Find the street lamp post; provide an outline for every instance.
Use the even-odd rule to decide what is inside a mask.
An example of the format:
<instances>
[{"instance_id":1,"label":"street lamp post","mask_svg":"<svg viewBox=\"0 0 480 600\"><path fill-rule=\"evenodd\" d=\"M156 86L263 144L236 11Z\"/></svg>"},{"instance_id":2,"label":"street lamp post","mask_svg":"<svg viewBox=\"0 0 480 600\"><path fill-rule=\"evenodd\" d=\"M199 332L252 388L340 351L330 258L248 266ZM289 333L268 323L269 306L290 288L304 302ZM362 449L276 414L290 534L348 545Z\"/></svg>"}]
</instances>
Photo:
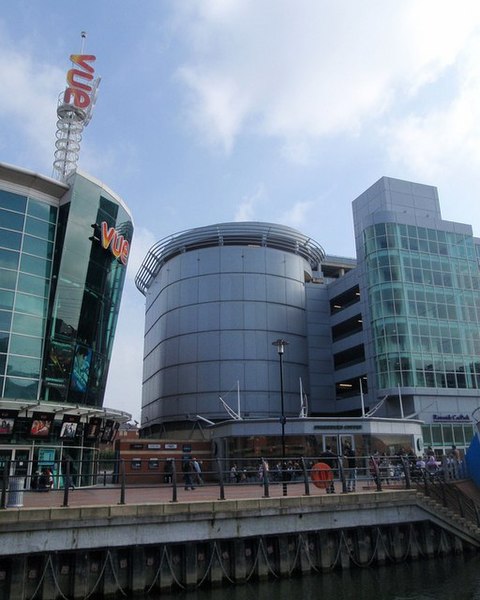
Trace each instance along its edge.
<instances>
[{"instance_id":1,"label":"street lamp post","mask_svg":"<svg viewBox=\"0 0 480 600\"><path fill-rule=\"evenodd\" d=\"M276 346L279 357L280 371L280 384L281 406L281 430L282 452L282 459L281 472L283 496L287 496L287 485L285 475L285 460L286 456L285 443L285 428L286 420L284 408L284 395L283 372L283 355L288 342L280 338L272 343L272 345Z\"/></svg>"}]
</instances>

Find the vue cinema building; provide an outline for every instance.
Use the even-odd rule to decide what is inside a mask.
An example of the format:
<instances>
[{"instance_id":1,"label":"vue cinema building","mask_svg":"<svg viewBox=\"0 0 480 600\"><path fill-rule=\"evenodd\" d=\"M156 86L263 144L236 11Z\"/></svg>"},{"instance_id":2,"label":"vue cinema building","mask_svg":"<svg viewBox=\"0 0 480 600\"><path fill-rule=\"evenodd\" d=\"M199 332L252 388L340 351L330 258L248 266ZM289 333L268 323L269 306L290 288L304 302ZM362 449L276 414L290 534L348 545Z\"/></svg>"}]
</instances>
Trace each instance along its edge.
<instances>
[{"instance_id":1,"label":"vue cinema building","mask_svg":"<svg viewBox=\"0 0 480 600\"><path fill-rule=\"evenodd\" d=\"M320 450L328 443L340 447L346 431L361 431L372 418L380 418L375 427L383 429L386 449L398 450L401 438L394 431L407 433L408 423L418 423L411 449L419 453L427 443L443 453L454 444L464 449L472 439L474 415L480 399L480 241L473 237L471 226L442 220L436 188L383 177L353 202L357 260L328 256L317 243L289 227L264 223L226 223L190 230L158 242L147 254L135 282L146 298L146 310L142 426L145 435L171 435L192 427L191 420L211 421L214 440L220 438L241 453L263 436L278 447L278 416L286 416L287 454L314 437ZM273 342L279 338L288 342L283 355L279 357ZM236 385L238 381L238 410L229 421L222 400L237 411ZM305 415L305 396L308 400L308 419L298 417Z\"/></svg>"},{"instance_id":2,"label":"vue cinema building","mask_svg":"<svg viewBox=\"0 0 480 600\"><path fill-rule=\"evenodd\" d=\"M55 471L65 452L73 459L73 468L77 484L88 483L96 446L99 441L109 442L118 424L129 419L131 415L103 407L105 388L133 228L130 212L122 200L101 183L88 176L73 171L64 183L15 167L0 163L0 459L13 459L17 475L30 475L33 469L51 466Z\"/></svg>"}]
</instances>

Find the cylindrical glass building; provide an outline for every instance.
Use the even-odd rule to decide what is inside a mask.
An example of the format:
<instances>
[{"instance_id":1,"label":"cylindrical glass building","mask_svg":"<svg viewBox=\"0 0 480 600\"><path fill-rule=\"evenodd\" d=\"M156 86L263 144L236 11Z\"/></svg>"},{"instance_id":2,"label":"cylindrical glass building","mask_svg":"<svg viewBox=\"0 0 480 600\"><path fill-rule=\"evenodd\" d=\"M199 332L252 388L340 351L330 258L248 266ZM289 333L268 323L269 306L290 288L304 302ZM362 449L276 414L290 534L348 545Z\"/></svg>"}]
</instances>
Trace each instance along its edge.
<instances>
[{"instance_id":1,"label":"cylindrical glass building","mask_svg":"<svg viewBox=\"0 0 480 600\"><path fill-rule=\"evenodd\" d=\"M304 286L324 256L322 248L314 241L291 228L270 223L240 222L219 224L190 230L160 241L149 251L136 277L137 288L146 296L146 317L142 411L142 427L151 433L187 427L189 419L201 418L213 421L224 420L227 416L225 405L247 418L265 418L281 416L280 387L283 379L285 416L298 416L300 409L300 387L308 384L308 360ZM283 359L283 378L281 378L279 356L273 342L281 337L288 342Z\"/></svg>"}]
</instances>

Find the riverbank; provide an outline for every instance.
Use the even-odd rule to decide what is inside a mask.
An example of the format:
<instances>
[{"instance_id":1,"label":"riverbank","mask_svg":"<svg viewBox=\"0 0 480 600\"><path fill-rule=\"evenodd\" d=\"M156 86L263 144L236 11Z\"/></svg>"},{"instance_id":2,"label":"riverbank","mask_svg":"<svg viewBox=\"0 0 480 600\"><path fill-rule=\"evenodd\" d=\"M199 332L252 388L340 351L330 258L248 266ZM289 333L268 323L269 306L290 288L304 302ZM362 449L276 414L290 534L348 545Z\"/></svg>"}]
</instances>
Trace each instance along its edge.
<instances>
[{"instance_id":1,"label":"riverbank","mask_svg":"<svg viewBox=\"0 0 480 600\"><path fill-rule=\"evenodd\" d=\"M271 491L279 496L220 500L204 500L201 495L213 493L214 488L206 486L192 491L181 490L179 502L151 500L168 488L127 489L126 504L99 504L98 499L108 494L118 495L118 489L109 488L74 490L71 501L83 502L87 499L92 503L75 506L25 507L0 511L0 600L31 598L51 600L61 597L83 600L95 593L100 598L121 593L129 595L177 589L193 589L204 586L239 584L264 578L351 568L473 551L480 546L480 530L442 513L436 503L413 490L391 490L344 494L316 493L310 496L302 495L302 486L291 485L288 497L281 496L281 486L272 486ZM237 494L261 494L260 486L238 486ZM60 501L62 493L50 492L36 495ZM132 502L138 493L138 503Z\"/></svg>"}]
</instances>

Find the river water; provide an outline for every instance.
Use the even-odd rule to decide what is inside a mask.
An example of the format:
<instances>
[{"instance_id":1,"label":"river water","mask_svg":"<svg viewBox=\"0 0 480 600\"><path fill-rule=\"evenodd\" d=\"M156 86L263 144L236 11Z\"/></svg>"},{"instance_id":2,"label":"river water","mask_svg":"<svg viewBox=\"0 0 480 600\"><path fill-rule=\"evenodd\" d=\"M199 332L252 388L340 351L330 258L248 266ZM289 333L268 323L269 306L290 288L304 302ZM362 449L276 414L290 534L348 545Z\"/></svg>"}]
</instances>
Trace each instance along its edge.
<instances>
[{"instance_id":1,"label":"river water","mask_svg":"<svg viewBox=\"0 0 480 600\"><path fill-rule=\"evenodd\" d=\"M148 600L300 600L467 600L480 600L480 556L467 554L378 567L360 568L343 571L310 575L288 579L248 583L244 585L230 586L219 589L203 589L190 592L181 591L175 594L149 594Z\"/></svg>"}]
</instances>

